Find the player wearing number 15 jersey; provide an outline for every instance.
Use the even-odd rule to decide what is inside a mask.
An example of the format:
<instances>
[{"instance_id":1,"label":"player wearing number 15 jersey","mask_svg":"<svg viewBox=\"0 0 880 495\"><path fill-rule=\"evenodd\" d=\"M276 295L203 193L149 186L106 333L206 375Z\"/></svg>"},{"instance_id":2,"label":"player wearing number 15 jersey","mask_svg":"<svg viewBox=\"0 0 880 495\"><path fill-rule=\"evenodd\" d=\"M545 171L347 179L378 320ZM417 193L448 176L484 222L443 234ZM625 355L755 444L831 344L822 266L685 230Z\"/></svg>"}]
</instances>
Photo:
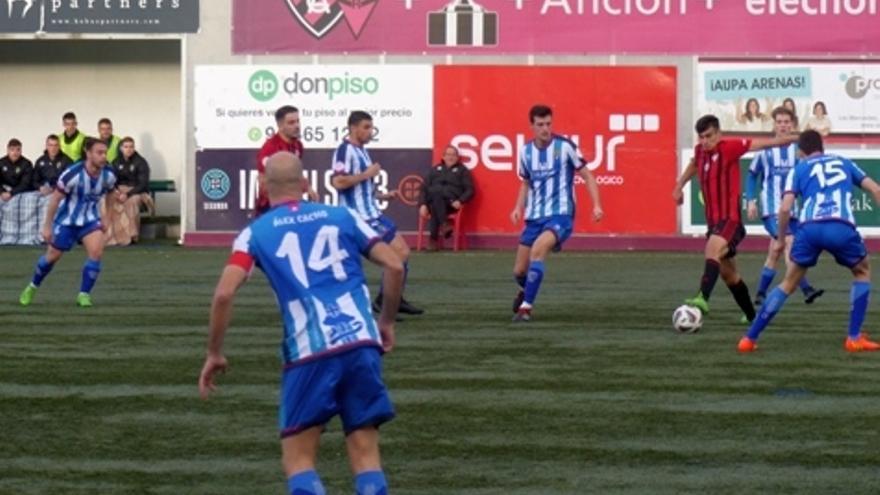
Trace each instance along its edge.
<instances>
[{"instance_id":1,"label":"player wearing number 15 jersey","mask_svg":"<svg viewBox=\"0 0 880 495\"><path fill-rule=\"evenodd\" d=\"M228 367L222 352L223 339L230 320L233 296L255 265L264 272L279 302L283 325L281 355L283 363L279 415L284 465L290 493L305 495L325 493L315 469L315 459L323 426L336 415L341 416L358 494L385 494L387 488L380 461L377 426L393 418L394 410L381 377L380 354L393 346L395 321L404 271L398 257L361 218L349 209L299 201L302 194L302 165L292 153L281 152L269 158L264 181L272 208L242 231L234 243L233 252L216 289L212 307L208 351L199 384L203 398L214 388L214 376ZM369 294L359 256L368 256L384 269L385 302L378 323L373 319Z\"/></svg>"},{"instance_id":2,"label":"player wearing number 15 jersey","mask_svg":"<svg viewBox=\"0 0 880 495\"><path fill-rule=\"evenodd\" d=\"M809 267L815 266L821 253L828 250L838 263L850 269L854 278L851 291L851 308L848 336L843 347L849 352L880 351L880 344L869 340L860 330L865 318L871 286L870 279L870 268L864 243L856 228L851 204L853 185L873 194L874 200L880 202L880 186L851 161L842 157L824 153L821 135L815 131L804 131L799 140L800 152L807 157L798 163L787 177L785 191L779 211L779 221L774 248L780 254L785 246L785 234L796 197L801 199L800 226L796 232L785 277L782 283L769 294L758 316L738 345L739 352L751 352L757 349L756 340L797 287Z\"/></svg>"}]
</instances>

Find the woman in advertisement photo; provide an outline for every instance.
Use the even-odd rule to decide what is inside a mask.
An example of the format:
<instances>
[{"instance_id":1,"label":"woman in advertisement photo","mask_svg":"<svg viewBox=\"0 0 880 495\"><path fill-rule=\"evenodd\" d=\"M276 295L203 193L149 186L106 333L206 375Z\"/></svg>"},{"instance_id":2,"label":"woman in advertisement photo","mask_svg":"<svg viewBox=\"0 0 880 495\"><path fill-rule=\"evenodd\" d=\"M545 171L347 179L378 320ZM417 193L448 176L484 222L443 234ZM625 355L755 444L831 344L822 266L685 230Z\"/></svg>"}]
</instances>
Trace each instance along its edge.
<instances>
[{"instance_id":1,"label":"woman in advertisement photo","mask_svg":"<svg viewBox=\"0 0 880 495\"><path fill-rule=\"evenodd\" d=\"M747 132L761 132L765 131L770 120L769 116L761 111L760 104L756 98L749 98L744 106L738 101L736 107L736 119L740 129Z\"/></svg>"},{"instance_id":2,"label":"woman in advertisement photo","mask_svg":"<svg viewBox=\"0 0 880 495\"><path fill-rule=\"evenodd\" d=\"M799 121L799 117L797 111L797 107L795 102L792 98L788 97L782 101L782 106L792 112L792 123L795 129L800 127Z\"/></svg>"},{"instance_id":3,"label":"woman in advertisement photo","mask_svg":"<svg viewBox=\"0 0 880 495\"><path fill-rule=\"evenodd\" d=\"M803 130L814 130L820 133L821 137L826 137L830 134L831 126L831 122L828 116L826 106L823 101L817 101L813 106L812 114L805 123Z\"/></svg>"}]
</instances>

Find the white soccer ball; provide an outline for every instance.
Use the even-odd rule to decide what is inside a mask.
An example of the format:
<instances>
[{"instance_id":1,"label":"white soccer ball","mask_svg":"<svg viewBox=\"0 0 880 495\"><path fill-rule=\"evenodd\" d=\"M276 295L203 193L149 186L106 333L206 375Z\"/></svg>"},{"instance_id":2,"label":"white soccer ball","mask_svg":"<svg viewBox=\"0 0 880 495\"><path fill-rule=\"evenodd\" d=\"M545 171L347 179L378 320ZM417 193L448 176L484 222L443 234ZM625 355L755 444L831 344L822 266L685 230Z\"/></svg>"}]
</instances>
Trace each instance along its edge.
<instances>
[{"instance_id":1,"label":"white soccer ball","mask_svg":"<svg viewBox=\"0 0 880 495\"><path fill-rule=\"evenodd\" d=\"M673 326L679 333L696 333L702 327L702 312L696 307L688 305L682 305L675 309L672 318Z\"/></svg>"}]
</instances>

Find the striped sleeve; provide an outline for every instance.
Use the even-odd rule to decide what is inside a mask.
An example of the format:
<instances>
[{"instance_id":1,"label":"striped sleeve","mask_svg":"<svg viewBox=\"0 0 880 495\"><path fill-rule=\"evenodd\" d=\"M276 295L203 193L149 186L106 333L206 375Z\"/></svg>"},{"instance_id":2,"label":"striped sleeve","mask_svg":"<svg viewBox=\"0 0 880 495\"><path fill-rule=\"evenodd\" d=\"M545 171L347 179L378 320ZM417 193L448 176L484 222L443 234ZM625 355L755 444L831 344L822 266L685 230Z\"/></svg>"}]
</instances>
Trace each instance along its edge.
<instances>
[{"instance_id":1,"label":"striped sleeve","mask_svg":"<svg viewBox=\"0 0 880 495\"><path fill-rule=\"evenodd\" d=\"M580 151L580 150L574 142L566 140L563 150L568 162L574 170L580 170L587 164Z\"/></svg>"},{"instance_id":2,"label":"striped sleeve","mask_svg":"<svg viewBox=\"0 0 880 495\"><path fill-rule=\"evenodd\" d=\"M75 187L77 182L79 167L70 167L60 175L55 188L66 195L71 193Z\"/></svg>"},{"instance_id":3,"label":"striped sleeve","mask_svg":"<svg viewBox=\"0 0 880 495\"><path fill-rule=\"evenodd\" d=\"M347 144L342 144L337 148L332 166L334 175L352 175L353 173L352 163L350 148Z\"/></svg>"},{"instance_id":4,"label":"striped sleeve","mask_svg":"<svg viewBox=\"0 0 880 495\"><path fill-rule=\"evenodd\" d=\"M249 272L253 269L255 262L252 249L252 232L251 227L247 227L238 235L233 244L232 253L227 263L228 266L237 266Z\"/></svg>"},{"instance_id":5,"label":"striped sleeve","mask_svg":"<svg viewBox=\"0 0 880 495\"><path fill-rule=\"evenodd\" d=\"M799 193L796 174L798 167L794 167L788 172L785 182L785 186L783 191L783 195L791 193L796 195Z\"/></svg>"},{"instance_id":6,"label":"striped sleeve","mask_svg":"<svg viewBox=\"0 0 880 495\"><path fill-rule=\"evenodd\" d=\"M844 159L845 166L849 171L852 177L852 181L855 186L860 186L862 182L868 177L862 168L852 161L848 159Z\"/></svg>"},{"instance_id":7,"label":"striped sleeve","mask_svg":"<svg viewBox=\"0 0 880 495\"><path fill-rule=\"evenodd\" d=\"M523 179L528 180L530 179L530 175L527 163L529 158L527 154L529 147L528 145L524 145L520 150L519 156L520 158L518 164L518 175Z\"/></svg>"},{"instance_id":8,"label":"striped sleeve","mask_svg":"<svg viewBox=\"0 0 880 495\"><path fill-rule=\"evenodd\" d=\"M374 245L381 241L381 239L377 232L371 227L352 209L346 208L346 211L351 222L351 227L345 230L353 235L353 239L358 249L364 256L367 256Z\"/></svg>"}]
</instances>

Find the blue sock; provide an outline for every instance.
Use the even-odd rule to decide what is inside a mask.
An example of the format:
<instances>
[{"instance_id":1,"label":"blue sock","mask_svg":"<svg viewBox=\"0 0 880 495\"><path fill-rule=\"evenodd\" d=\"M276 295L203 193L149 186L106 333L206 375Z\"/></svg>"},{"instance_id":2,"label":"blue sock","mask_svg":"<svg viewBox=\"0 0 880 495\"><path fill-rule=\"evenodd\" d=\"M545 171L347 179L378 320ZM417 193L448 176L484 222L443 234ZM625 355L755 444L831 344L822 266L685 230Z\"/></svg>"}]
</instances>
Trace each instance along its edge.
<instances>
[{"instance_id":1,"label":"blue sock","mask_svg":"<svg viewBox=\"0 0 880 495\"><path fill-rule=\"evenodd\" d=\"M812 289L813 289L805 275L801 280L799 284L799 287L801 290L805 295Z\"/></svg>"},{"instance_id":2,"label":"blue sock","mask_svg":"<svg viewBox=\"0 0 880 495\"><path fill-rule=\"evenodd\" d=\"M515 275L514 278L519 287L523 289L525 288L527 278L525 274L521 275Z\"/></svg>"},{"instance_id":3,"label":"blue sock","mask_svg":"<svg viewBox=\"0 0 880 495\"><path fill-rule=\"evenodd\" d=\"M762 306L760 311L755 319L752 323L746 335L752 340L757 340L761 333L768 325L782 307L786 301L788 296L778 286L770 292L770 293Z\"/></svg>"},{"instance_id":4,"label":"blue sock","mask_svg":"<svg viewBox=\"0 0 880 495\"><path fill-rule=\"evenodd\" d=\"M32 284L37 287L39 287L44 279L51 271L54 265L48 262L44 254L38 260L34 273L32 280Z\"/></svg>"},{"instance_id":5,"label":"blue sock","mask_svg":"<svg viewBox=\"0 0 880 495\"><path fill-rule=\"evenodd\" d=\"M530 308L533 305L538 293L544 274L544 261L532 261L529 266L525 288L525 294L524 303L529 305Z\"/></svg>"},{"instance_id":6,"label":"blue sock","mask_svg":"<svg viewBox=\"0 0 880 495\"><path fill-rule=\"evenodd\" d=\"M864 321L869 299L871 287L871 283L867 282L853 281L851 291L851 315L848 333L850 338L858 338Z\"/></svg>"},{"instance_id":7,"label":"blue sock","mask_svg":"<svg viewBox=\"0 0 880 495\"><path fill-rule=\"evenodd\" d=\"M96 282L101 270L101 262L98 260L87 259L83 266L80 292L85 293L90 293Z\"/></svg>"},{"instance_id":8,"label":"blue sock","mask_svg":"<svg viewBox=\"0 0 880 495\"><path fill-rule=\"evenodd\" d=\"M768 268L764 266L761 272L760 278L757 290L757 293L761 295L766 295L767 290L778 272L774 269Z\"/></svg>"},{"instance_id":9,"label":"blue sock","mask_svg":"<svg viewBox=\"0 0 880 495\"><path fill-rule=\"evenodd\" d=\"M388 495L388 490L387 483L383 471L369 471L358 473L355 478L356 495Z\"/></svg>"},{"instance_id":10,"label":"blue sock","mask_svg":"<svg viewBox=\"0 0 880 495\"><path fill-rule=\"evenodd\" d=\"M325 495L325 490L316 470L310 470L295 474L288 479L288 490L291 495Z\"/></svg>"}]
</instances>

